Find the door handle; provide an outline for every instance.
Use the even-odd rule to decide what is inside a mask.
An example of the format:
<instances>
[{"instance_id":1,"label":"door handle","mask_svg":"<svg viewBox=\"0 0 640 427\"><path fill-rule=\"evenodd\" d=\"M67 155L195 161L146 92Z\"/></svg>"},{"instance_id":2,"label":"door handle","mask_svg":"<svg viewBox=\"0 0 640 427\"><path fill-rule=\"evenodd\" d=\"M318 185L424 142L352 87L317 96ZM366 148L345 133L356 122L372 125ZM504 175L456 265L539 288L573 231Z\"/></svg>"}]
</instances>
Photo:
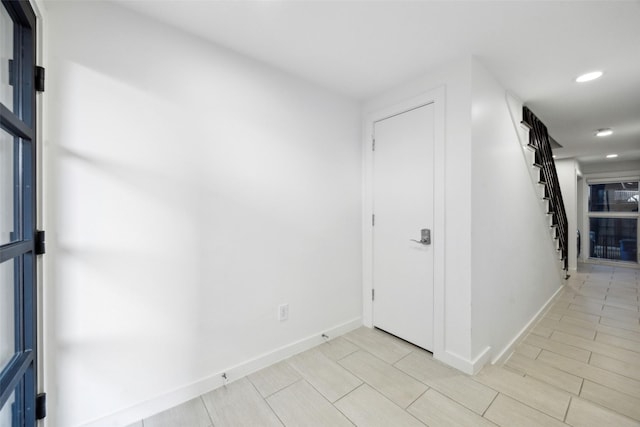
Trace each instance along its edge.
<instances>
[{"instance_id":1,"label":"door handle","mask_svg":"<svg viewBox=\"0 0 640 427\"><path fill-rule=\"evenodd\" d=\"M421 240L410 239L410 242L411 241L424 245L430 245L431 243L431 230L429 229L422 229L421 232Z\"/></svg>"}]
</instances>

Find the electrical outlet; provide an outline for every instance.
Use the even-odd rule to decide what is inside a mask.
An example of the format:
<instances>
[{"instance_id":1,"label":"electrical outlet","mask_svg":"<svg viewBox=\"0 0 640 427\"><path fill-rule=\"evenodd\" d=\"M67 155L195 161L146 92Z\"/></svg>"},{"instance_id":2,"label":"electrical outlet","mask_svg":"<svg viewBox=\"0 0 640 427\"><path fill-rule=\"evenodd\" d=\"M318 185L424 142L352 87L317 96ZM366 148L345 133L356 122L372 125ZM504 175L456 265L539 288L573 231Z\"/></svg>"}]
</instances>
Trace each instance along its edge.
<instances>
[{"instance_id":1,"label":"electrical outlet","mask_svg":"<svg viewBox=\"0 0 640 427\"><path fill-rule=\"evenodd\" d=\"M280 321L284 321L288 320L289 314L289 305L287 304L282 304L278 306L278 320Z\"/></svg>"}]
</instances>

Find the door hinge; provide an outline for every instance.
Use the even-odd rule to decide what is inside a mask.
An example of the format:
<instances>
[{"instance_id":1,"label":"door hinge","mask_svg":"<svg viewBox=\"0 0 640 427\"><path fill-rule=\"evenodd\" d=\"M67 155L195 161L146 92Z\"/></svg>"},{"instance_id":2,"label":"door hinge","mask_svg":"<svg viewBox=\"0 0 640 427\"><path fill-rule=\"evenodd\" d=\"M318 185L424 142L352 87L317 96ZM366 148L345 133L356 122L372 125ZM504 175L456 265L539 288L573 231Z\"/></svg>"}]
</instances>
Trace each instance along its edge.
<instances>
[{"instance_id":1,"label":"door hinge","mask_svg":"<svg viewBox=\"0 0 640 427\"><path fill-rule=\"evenodd\" d=\"M372 289L372 301L376 300L375 299L375 289Z\"/></svg>"},{"instance_id":2,"label":"door hinge","mask_svg":"<svg viewBox=\"0 0 640 427\"><path fill-rule=\"evenodd\" d=\"M40 66L35 66L35 90L38 92L44 92L45 90L45 68Z\"/></svg>"},{"instance_id":3,"label":"door hinge","mask_svg":"<svg viewBox=\"0 0 640 427\"><path fill-rule=\"evenodd\" d=\"M36 403L35 407L36 419L39 420L44 419L46 416L46 393L39 393L36 397Z\"/></svg>"},{"instance_id":4,"label":"door hinge","mask_svg":"<svg viewBox=\"0 0 640 427\"><path fill-rule=\"evenodd\" d=\"M375 137L372 137L372 151L375 151Z\"/></svg>"},{"instance_id":5,"label":"door hinge","mask_svg":"<svg viewBox=\"0 0 640 427\"><path fill-rule=\"evenodd\" d=\"M8 62L8 84L11 86L15 86L15 78L14 63L13 59L9 59Z\"/></svg>"},{"instance_id":6,"label":"door hinge","mask_svg":"<svg viewBox=\"0 0 640 427\"><path fill-rule=\"evenodd\" d=\"M375 214L372 214L372 226L375 226Z\"/></svg>"},{"instance_id":7,"label":"door hinge","mask_svg":"<svg viewBox=\"0 0 640 427\"><path fill-rule=\"evenodd\" d=\"M41 230L36 230L34 238L35 240L34 244L35 246L35 253L36 255L40 255L45 254L45 231Z\"/></svg>"}]
</instances>

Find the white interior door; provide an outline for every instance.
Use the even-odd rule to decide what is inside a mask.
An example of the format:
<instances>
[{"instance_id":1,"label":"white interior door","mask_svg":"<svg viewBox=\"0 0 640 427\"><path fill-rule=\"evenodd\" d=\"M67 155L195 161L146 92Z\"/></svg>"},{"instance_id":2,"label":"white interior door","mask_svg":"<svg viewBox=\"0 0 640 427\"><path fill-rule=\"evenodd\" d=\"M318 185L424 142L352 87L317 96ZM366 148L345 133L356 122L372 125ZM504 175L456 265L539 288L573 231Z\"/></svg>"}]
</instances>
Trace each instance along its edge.
<instances>
[{"instance_id":1,"label":"white interior door","mask_svg":"<svg viewBox=\"0 0 640 427\"><path fill-rule=\"evenodd\" d=\"M428 104L379 121L374 123L373 208L375 219L373 229L373 285L375 294L373 304L373 325L428 350L433 350L433 321L434 255L433 246L422 240L421 230L434 228L434 104Z\"/></svg>"}]
</instances>

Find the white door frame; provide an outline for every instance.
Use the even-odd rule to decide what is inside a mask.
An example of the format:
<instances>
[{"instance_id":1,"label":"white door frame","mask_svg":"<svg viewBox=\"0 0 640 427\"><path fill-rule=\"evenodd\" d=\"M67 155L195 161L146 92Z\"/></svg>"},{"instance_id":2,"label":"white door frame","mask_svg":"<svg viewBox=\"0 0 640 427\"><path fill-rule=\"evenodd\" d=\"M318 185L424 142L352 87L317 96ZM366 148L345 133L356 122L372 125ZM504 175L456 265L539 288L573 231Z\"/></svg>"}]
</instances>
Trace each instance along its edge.
<instances>
[{"instance_id":1,"label":"white door frame","mask_svg":"<svg viewBox=\"0 0 640 427\"><path fill-rule=\"evenodd\" d=\"M373 228L372 224L373 206L373 166L372 135L375 122L427 104L434 103L434 221L432 233L432 243L434 251L434 313L433 328L434 346L433 351L434 357L438 358L445 350L444 330L445 284L445 126L445 87L440 87L399 103L376 111L367 115L364 121L363 138L363 228L362 232L363 254L363 325L373 327L373 305L372 300L373 278Z\"/></svg>"}]
</instances>

